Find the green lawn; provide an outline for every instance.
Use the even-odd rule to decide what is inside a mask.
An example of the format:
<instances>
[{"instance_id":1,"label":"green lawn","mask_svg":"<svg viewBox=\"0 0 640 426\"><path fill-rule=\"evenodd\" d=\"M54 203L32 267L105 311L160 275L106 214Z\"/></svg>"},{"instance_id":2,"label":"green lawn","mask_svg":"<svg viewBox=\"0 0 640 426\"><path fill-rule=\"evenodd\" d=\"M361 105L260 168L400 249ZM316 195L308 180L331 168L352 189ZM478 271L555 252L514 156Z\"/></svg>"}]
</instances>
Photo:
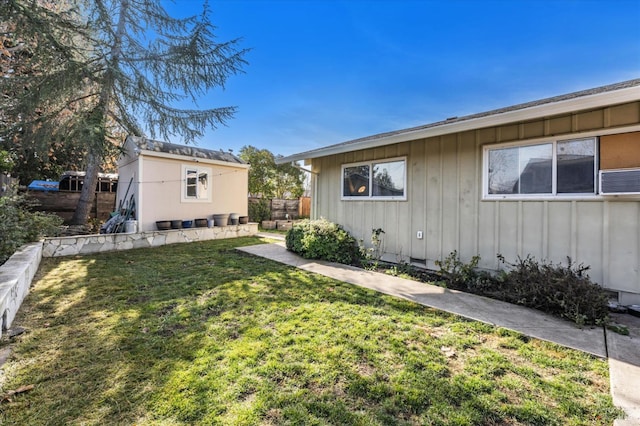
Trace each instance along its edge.
<instances>
[{"instance_id":1,"label":"green lawn","mask_svg":"<svg viewBox=\"0 0 640 426\"><path fill-rule=\"evenodd\" d=\"M609 393L607 362L601 359L346 284L235 251L234 247L264 242L257 238L192 243L74 258L44 259L31 292L14 324L29 330L12 341L13 355L0 372L0 396L27 384L35 388L0 402L0 423L22 425L61 424L101 425L105 424L304 425L419 425L610 424L619 412L613 407Z\"/></svg>"}]
</instances>

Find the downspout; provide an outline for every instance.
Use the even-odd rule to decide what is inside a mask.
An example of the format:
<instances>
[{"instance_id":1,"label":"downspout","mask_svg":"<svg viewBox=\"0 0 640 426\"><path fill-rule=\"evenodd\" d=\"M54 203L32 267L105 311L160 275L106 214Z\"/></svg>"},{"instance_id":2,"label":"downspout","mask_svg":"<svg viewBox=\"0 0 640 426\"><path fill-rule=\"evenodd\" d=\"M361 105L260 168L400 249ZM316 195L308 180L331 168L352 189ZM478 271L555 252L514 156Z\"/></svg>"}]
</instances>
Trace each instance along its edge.
<instances>
[{"instance_id":1,"label":"downspout","mask_svg":"<svg viewBox=\"0 0 640 426\"><path fill-rule=\"evenodd\" d=\"M136 152L137 160L137 165L135 173L137 174L137 180L134 193L135 194L136 210L136 218L138 221L138 229L140 230L143 225L143 221L147 219L148 214L142 209L143 203L143 184L142 186L143 178L143 159L140 152ZM144 229L145 231L148 229Z\"/></svg>"},{"instance_id":2,"label":"downspout","mask_svg":"<svg viewBox=\"0 0 640 426\"><path fill-rule=\"evenodd\" d=\"M312 213L311 218L315 220L316 218L317 220L317 197L318 199L317 192L317 179L318 173L315 173L312 177L313 182L313 186L312 203L313 201Z\"/></svg>"}]
</instances>

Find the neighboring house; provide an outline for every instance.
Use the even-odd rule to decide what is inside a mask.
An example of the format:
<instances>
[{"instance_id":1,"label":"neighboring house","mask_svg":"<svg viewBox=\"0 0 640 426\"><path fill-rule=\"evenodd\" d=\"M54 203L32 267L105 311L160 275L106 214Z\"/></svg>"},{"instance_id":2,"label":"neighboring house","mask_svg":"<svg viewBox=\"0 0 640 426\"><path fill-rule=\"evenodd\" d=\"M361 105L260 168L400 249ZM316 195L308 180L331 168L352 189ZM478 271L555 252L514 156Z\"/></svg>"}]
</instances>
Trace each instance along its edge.
<instances>
[{"instance_id":1,"label":"neighboring house","mask_svg":"<svg viewBox=\"0 0 640 426\"><path fill-rule=\"evenodd\" d=\"M58 189L61 191L74 191L81 192L86 174L84 171L79 172L75 171L65 171L60 178ZM96 192L117 192L118 180L118 174L108 173L98 173L96 188Z\"/></svg>"},{"instance_id":2,"label":"neighboring house","mask_svg":"<svg viewBox=\"0 0 640 426\"><path fill-rule=\"evenodd\" d=\"M313 194L312 218L323 217L342 225L356 237L368 243L373 229L383 228L385 258L431 268L455 249L465 262L475 255L481 255L480 267L496 270L499 266L496 256L500 252L509 262L528 255L556 262L572 261L592 266L589 274L593 280L618 293L620 304L640 304L640 79L607 86L398 131L375 135L281 158L278 163L304 160L311 167Z\"/></svg>"},{"instance_id":3,"label":"neighboring house","mask_svg":"<svg viewBox=\"0 0 640 426\"><path fill-rule=\"evenodd\" d=\"M125 141L123 154L118 161L119 176L118 197L118 205L129 206L132 195L135 202L135 218L138 222L138 231L149 231L157 229L154 222L164 220L192 220L200 218L210 219L213 214L235 213L246 217L248 210L248 165L231 153L162 142L140 137L129 136Z\"/></svg>"}]
</instances>

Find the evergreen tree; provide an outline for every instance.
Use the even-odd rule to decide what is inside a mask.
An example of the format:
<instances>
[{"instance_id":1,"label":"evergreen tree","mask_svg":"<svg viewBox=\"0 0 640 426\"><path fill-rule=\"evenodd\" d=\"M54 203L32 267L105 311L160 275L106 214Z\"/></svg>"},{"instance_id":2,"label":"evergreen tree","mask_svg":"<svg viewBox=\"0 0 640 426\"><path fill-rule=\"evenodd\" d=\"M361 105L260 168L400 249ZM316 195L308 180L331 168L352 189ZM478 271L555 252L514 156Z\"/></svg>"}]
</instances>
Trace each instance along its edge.
<instances>
[{"instance_id":1,"label":"evergreen tree","mask_svg":"<svg viewBox=\"0 0 640 426\"><path fill-rule=\"evenodd\" d=\"M72 111L64 107L60 97L55 94L47 95L45 90L56 90L46 79L55 78L55 73L65 69L67 58L63 51L51 41L47 40L43 27L34 25L33 13L47 13L51 18L57 13L68 18L71 13L68 0L53 1L37 0L30 7L20 11L9 1L0 1L0 15L4 18L0 24L0 94L0 148L10 151L14 162L13 173L24 185L36 178L58 178L63 170L71 170L83 167L81 163L86 151L81 143L66 139L56 132L56 128L64 128L61 124Z\"/></svg>"},{"instance_id":2,"label":"evergreen tree","mask_svg":"<svg viewBox=\"0 0 640 426\"><path fill-rule=\"evenodd\" d=\"M10 100L4 103L2 137L30 140L41 144L51 140L82 141L87 151L85 166L87 173L79 203L72 221L77 224L86 223L98 173L112 141L124 133L169 139L176 136L188 144L203 135L206 130L223 124L233 116L236 107L198 109L195 101L211 89L224 86L228 77L242 71L246 49L238 49L238 39L220 42L216 39L206 3L201 15L184 18L172 18L157 0L68 0L61 6L50 8L44 1L24 0L0 0L0 13L16 22L14 38L29 41L32 73L3 83L2 93L11 92ZM177 103L192 102L193 108L180 109Z\"/></svg>"}]
</instances>

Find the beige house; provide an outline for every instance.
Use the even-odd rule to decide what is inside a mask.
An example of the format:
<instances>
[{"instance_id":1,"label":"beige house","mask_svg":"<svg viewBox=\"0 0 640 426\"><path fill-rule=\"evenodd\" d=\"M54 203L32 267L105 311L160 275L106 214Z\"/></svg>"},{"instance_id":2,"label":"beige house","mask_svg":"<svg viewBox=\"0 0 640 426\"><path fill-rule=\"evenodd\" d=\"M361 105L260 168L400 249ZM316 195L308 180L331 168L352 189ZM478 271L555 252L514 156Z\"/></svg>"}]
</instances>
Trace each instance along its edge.
<instances>
[{"instance_id":1,"label":"beige house","mask_svg":"<svg viewBox=\"0 0 640 426\"><path fill-rule=\"evenodd\" d=\"M213 214L237 213L241 216L246 216L248 211L248 173L249 165L230 153L162 142L139 137L129 136L125 141L123 154L118 160L119 182L117 202L127 207L132 196L135 201L136 218L139 231L150 231L156 229L155 221L172 220L192 220L200 218L211 219Z\"/></svg>"},{"instance_id":2,"label":"beige house","mask_svg":"<svg viewBox=\"0 0 640 426\"><path fill-rule=\"evenodd\" d=\"M591 266L590 275L594 281L618 293L620 304L640 304L640 79L607 86L402 130L362 138L282 158L279 163L304 160L311 167L313 195L312 218L324 217L342 225L357 238L369 242L374 228L383 228L385 259L392 261L403 261L424 267L435 267L434 262L457 250L465 262L475 255L481 255L481 266L490 270L500 267L496 255L500 252L509 262L528 255L557 262L566 262L567 258Z\"/></svg>"}]
</instances>

